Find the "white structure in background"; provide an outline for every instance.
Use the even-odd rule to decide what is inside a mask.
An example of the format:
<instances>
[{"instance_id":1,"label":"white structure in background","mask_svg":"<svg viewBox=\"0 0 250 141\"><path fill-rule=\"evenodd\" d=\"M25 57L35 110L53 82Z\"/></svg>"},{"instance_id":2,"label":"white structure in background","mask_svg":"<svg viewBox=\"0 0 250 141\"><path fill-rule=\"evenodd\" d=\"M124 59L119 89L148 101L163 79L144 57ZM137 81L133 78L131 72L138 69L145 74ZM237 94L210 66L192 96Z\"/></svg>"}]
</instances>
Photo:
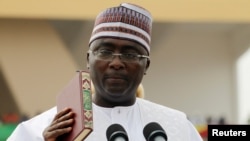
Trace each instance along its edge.
<instances>
[{"instance_id":1,"label":"white structure in background","mask_svg":"<svg viewBox=\"0 0 250 141\"><path fill-rule=\"evenodd\" d=\"M250 48L238 59L237 66L237 78L238 84L237 82L238 92L238 123L241 124L247 124L250 117L250 102L249 104L250 98Z\"/></svg>"}]
</instances>

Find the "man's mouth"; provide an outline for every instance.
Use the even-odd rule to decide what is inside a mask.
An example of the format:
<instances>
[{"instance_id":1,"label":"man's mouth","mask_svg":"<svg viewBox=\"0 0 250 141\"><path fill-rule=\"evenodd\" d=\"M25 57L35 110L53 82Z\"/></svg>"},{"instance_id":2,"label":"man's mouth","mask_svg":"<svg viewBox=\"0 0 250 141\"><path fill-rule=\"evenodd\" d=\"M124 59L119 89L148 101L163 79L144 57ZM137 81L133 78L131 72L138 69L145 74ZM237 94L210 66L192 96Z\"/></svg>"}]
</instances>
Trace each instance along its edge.
<instances>
[{"instance_id":1,"label":"man's mouth","mask_svg":"<svg viewBox=\"0 0 250 141\"><path fill-rule=\"evenodd\" d=\"M118 84L123 83L128 80L127 79L124 75L108 75L106 76L105 77L106 81L109 83L120 83Z\"/></svg>"},{"instance_id":2,"label":"man's mouth","mask_svg":"<svg viewBox=\"0 0 250 141\"><path fill-rule=\"evenodd\" d=\"M125 80L126 79L115 77L110 77L106 79L108 83L123 83Z\"/></svg>"}]
</instances>

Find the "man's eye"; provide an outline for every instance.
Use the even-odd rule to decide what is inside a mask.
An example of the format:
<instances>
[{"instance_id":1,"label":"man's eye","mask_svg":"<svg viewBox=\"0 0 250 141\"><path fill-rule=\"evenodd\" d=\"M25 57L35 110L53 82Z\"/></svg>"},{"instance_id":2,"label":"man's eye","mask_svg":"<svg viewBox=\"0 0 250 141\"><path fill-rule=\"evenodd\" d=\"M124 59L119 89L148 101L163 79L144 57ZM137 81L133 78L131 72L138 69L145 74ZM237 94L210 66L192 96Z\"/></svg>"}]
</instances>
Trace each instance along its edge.
<instances>
[{"instance_id":1,"label":"man's eye","mask_svg":"<svg viewBox=\"0 0 250 141\"><path fill-rule=\"evenodd\" d=\"M98 52L102 55L112 55L112 52L107 50L101 50Z\"/></svg>"}]
</instances>

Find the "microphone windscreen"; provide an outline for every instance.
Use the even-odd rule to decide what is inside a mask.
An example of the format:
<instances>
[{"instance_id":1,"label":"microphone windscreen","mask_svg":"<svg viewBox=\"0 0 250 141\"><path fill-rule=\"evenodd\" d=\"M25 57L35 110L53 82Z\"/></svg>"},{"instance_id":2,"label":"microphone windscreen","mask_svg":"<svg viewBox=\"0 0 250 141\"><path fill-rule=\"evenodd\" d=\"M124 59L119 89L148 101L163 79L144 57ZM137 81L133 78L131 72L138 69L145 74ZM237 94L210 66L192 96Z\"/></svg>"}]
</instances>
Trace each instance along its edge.
<instances>
[{"instance_id":1,"label":"microphone windscreen","mask_svg":"<svg viewBox=\"0 0 250 141\"><path fill-rule=\"evenodd\" d=\"M114 138L121 137L123 138L127 141L128 141L128 137L126 132L124 128L119 124L114 124L110 125L107 129L106 134L106 138L107 136L108 141L113 141L116 139Z\"/></svg>"},{"instance_id":2,"label":"microphone windscreen","mask_svg":"<svg viewBox=\"0 0 250 141\"><path fill-rule=\"evenodd\" d=\"M167 141L167 136L164 130L159 124L155 122L150 122L152 123L148 123L144 128L143 131L144 137L145 137L147 141L153 141L155 137L160 136L162 137Z\"/></svg>"}]
</instances>

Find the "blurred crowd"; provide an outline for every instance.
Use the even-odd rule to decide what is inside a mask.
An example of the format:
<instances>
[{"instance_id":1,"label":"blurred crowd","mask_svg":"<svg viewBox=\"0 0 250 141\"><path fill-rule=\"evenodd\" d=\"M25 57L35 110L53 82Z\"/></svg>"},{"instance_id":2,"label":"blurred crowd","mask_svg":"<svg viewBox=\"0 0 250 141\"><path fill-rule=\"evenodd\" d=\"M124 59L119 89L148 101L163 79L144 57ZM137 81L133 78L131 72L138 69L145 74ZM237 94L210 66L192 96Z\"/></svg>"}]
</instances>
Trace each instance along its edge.
<instances>
[{"instance_id":1,"label":"blurred crowd","mask_svg":"<svg viewBox=\"0 0 250 141\"><path fill-rule=\"evenodd\" d=\"M21 115L17 113L12 112L14 113L6 113L1 115L0 118L0 141L6 141L7 137L11 134L14 129L16 128L17 124L30 118L28 116L24 114Z\"/></svg>"}]
</instances>

